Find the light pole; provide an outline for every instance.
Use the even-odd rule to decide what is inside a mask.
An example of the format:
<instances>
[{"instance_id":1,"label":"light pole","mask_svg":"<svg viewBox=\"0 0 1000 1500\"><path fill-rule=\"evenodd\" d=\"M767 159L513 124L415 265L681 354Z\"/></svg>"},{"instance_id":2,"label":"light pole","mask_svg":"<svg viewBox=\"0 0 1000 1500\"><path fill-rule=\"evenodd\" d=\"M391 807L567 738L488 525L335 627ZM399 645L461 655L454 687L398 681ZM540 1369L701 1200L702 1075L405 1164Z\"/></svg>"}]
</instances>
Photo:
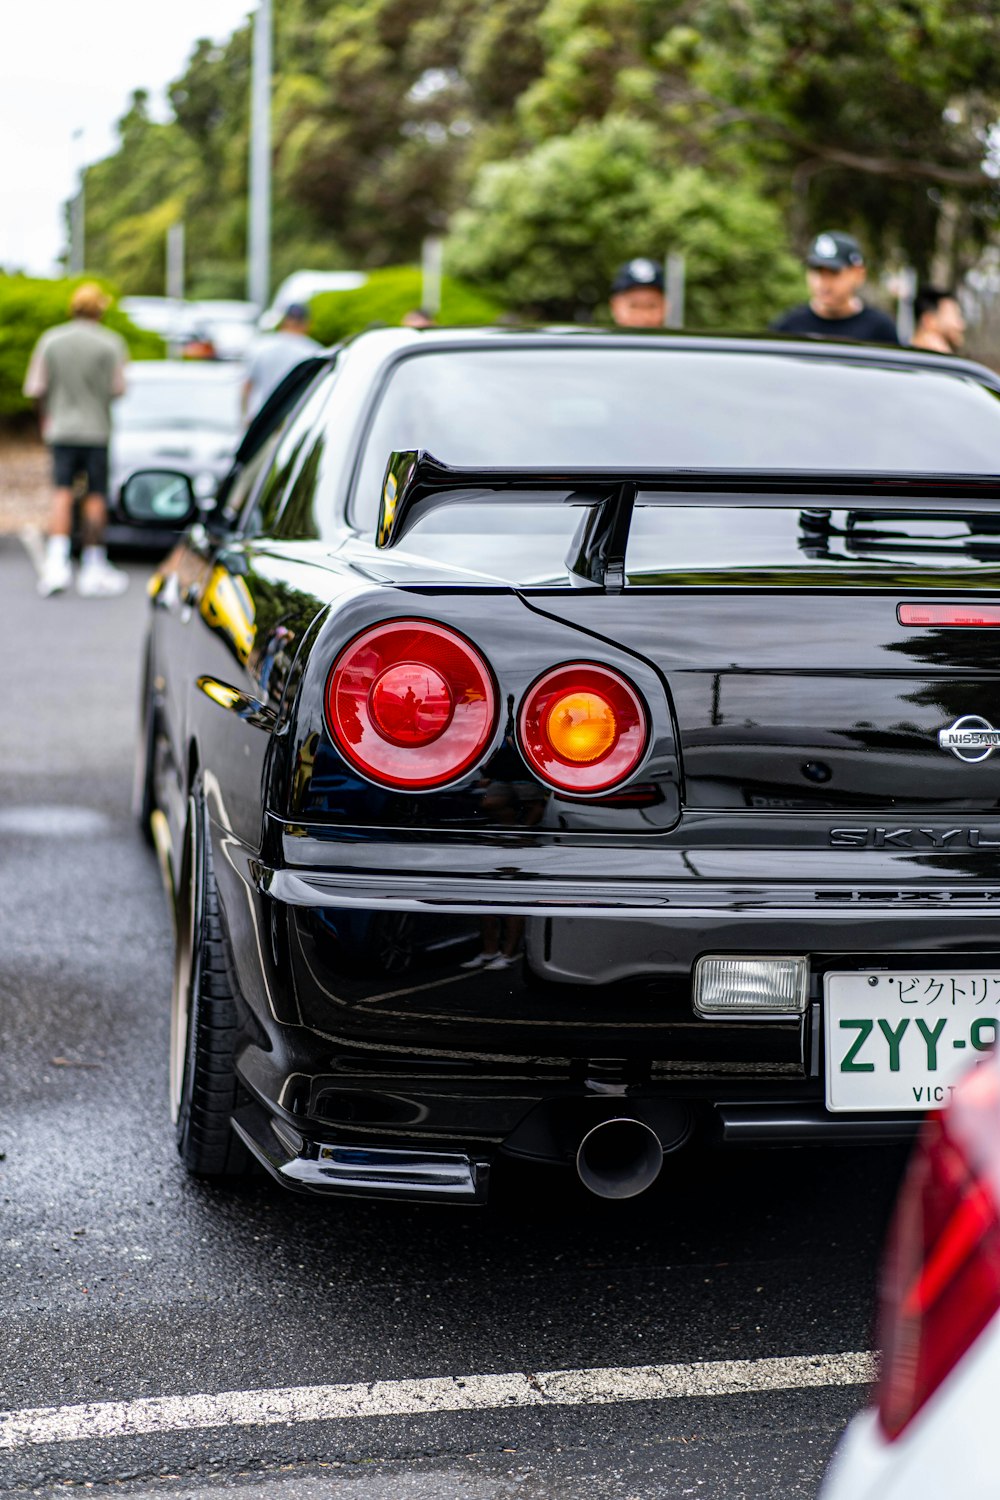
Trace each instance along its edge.
<instances>
[{"instance_id":1,"label":"light pole","mask_svg":"<svg viewBox=\"0 0 1000 1500\"><path fill-rule=\"evenodd\" d=\"M76 180L76 190L69 203L69 231L70 237L68 267L70 275L82 275L85 268L85 166L81 160L84 132L81 126L71 133L73 164L73 173Z\"/></svg>"},{"instance_id":2,"label":"light pole","mask_svg":"<svg viewBox=\"0 0 1000 1500\"><path fill-rule=\"evenodd\" d=\"M915 326L915 300L917 288L917 277L915 269L911 266L905 266L898 274L895 280L894 290L897 297L897 313L896 317L897 335L902 346L908 345L913 337Z\"/></svg>"},{"instance_id":3,"label":"light pole","mask_svg":"<svg viewBox=\"0 0 1000 1500\"><path fill-rule=\"evenodd\" d=\"M667 309L665 315L665 326L676 329L683 329L685 320L686 262L684 252L671 252L667 254L665 261L665 288L667 303Z\"/></svg>"},{"instance_id":4,"label":"light pole","mask_svg":"<svg viewBox=\"0 0 1000 1500\"><path fill-rule=\"evenodd\" d=\"M422 243L422 279L421 306L433 319L440 313L442 293L443 248L444 242L440 236L426 236Z\"/></svg>"},{"instance_id":5,"label":"light pole","mask_svg":"<svg viewBox=\"0 0 1000 1500\"><path fill-rule=\"evenodd\" d=\"M183 343L180 326L183 321L183 302L185 290L185 226L182 220L169 227L166 238L165 290L170 303L170 318L171 334L167 339L168 354L172 358L178 357L182 351Z\"/></svg>"},{"instance_id":6,"label":"light pole","mask_svg":"<svg viewBox=\"0 0 1000 1500\"><path fill-rule=\"evenodd\" d=\"M248 219L248 261L247 278L248 298L261 312L268 305L270 292L271 149L272 37L272 0L259 0L254 22L252 60L250 164Z\"/></svg>"},{"instance_id":7,"label":"light pole","mask_svg":"<svg viewBox=\"0 0 1000 1500\"><path fill-rule=\"evenodd\" d=\"M184 221L178 221L169 227L166 238L165 288L167 297L179 302L183 300L185 292L185 228Z\"/></svg>"}]
</instances>

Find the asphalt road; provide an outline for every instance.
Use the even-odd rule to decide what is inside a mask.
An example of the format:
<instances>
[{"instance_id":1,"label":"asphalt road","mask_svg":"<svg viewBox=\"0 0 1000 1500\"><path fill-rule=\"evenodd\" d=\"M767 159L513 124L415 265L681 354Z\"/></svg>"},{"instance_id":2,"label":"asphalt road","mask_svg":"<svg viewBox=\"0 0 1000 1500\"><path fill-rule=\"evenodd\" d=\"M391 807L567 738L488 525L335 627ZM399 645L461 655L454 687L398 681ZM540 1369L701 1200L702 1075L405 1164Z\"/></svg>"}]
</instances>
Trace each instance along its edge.
<instances>
[{"instance_id":1,"label":"asphalt road","mask_svg":"<svg viewBox=\"0 0 1000 1500\"><path fill-rule=\"evenodd\" d=\"M186 1179L175 1154L165 1099L171 928L154 858L134 833L129 802L145 569L134 566L131 591L122 600L37 599L30 560L15 538L0 537L0 638L4 643L0 727L0 1407L28 1436L5 1447L0 1416L0 1491L51 1495L85 1484L119 1494L209 1499L223 1486L269 1500L406 1497L633 1500L694 1495L729 1500L813 1497L833 1441L866 1395L861 1384L830 1384L824 1359L807 1386L794 1359L870 1350L873 1266L902 1159L896 1150L766 1152L672 1160L653 1193L631 1205L605 1205L537 1179L508 1177L488 1211L317 1202L286 1196L262 1182L228 1193ZM697 1367L665 1378L654 1400L601 1371L663 1365ZM248 1392L250 1415L199 1426L199 1397ZM359 1387L313 1413L293 1411L301 1387ZM477 1408L453 1411L433 1393L454 1376L449 1389L486 1392ZM550 1371L581 1371L582 1396L559 1396ZM70 1411L35 1431L24 1412L66 1406ZM79 1407L119 1401L101 1429Z\"/></svg>"}]
</instances>

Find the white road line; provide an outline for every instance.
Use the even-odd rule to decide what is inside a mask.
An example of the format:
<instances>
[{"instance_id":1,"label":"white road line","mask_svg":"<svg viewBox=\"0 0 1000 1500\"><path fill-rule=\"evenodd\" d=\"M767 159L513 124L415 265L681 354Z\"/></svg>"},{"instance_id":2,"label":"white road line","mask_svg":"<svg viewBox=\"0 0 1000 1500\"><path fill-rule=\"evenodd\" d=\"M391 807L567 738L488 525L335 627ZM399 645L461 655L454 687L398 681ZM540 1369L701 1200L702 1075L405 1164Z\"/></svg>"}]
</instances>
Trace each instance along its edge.
<instances>
[{"instance_id":1,"label":"white road line","mask_svg":"<svg viewBox=\"0 0 1000 1500\"><path fill-rule=\"evenodd\" d=\"M765 1359L434 1378L225 1392L214 1395L145 1398L0 1412L0 1451L51 1443L119 1438L201 1428L221 1428L526 1407L592 1405L748 1394L770 1391L863 1385L875 1378L875 1356L867 1352Z\"/></svg>"}]
</instances>

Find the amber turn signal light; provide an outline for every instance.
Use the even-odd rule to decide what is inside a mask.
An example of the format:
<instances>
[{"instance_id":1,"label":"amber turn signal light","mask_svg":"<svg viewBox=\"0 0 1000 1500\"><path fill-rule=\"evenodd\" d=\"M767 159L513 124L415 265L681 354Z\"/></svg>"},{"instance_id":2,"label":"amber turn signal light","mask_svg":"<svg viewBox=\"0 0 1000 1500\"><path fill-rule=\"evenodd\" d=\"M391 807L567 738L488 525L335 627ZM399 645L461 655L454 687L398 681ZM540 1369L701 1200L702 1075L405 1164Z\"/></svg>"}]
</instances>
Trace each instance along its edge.
<instances>
[{"instance_id":1,"label":"amber turn signal light","mask_svg":"<svg viewBox=\"0 0 1000 1500\"><path fill-rule=\"evenodd\" d=\"M572 691L557 697L545 716L545 733L555 753L572 764L591 764L602 759L613 747L618 735L618 726L612 706L600 693Z\"/></svg>"},{"instance_id":2,"label":"amber turn signal light","mask_svg":"<svg viewBox=\"0 0 1000 1500\"><path fill-rule=\"evenodd\" d=\"M538 775L552 786L577 795L601 792L619 784L632 774L644 755L648 734L646 711L638 694L622 675L595 664L573 663L555 669L542 676L528 692L519 715L519 739L523 755Z\"/></svg>"}]
</instances>

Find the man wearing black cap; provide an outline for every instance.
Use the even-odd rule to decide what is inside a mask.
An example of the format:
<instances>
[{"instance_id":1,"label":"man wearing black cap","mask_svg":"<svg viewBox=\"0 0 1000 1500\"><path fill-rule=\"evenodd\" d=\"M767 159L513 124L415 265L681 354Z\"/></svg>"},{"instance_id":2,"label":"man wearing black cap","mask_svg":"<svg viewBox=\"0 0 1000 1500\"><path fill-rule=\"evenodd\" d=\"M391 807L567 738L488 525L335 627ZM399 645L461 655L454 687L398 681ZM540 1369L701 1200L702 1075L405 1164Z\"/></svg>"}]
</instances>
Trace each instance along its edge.
<instances>
[{"instance_id":1,"label":"man wearing black cap","mask_svg":"<svg viewBox=\"0 0 1000 1500\"><path fill-rule=\"evenodd\" d=\"M663 328L669 306L666 297L663 267L659 262L638 256L620 267L611 285L609 302L612 319L617 326L628 328Z\"/></svg>"},{"instance_id":2,"label":"man wearing black cap","mask_svg":"<svg viewBox=\"0 0 1000 1500\"><path fill-rule=\"evenodd\" d=\"M886 313L865 303L859 293L866 276L864 257L858 241L851 235L836 230L820 233L813 241L806 257L809 301L785 313L771 325L775 331L791 334L891 344L899 342L894 322Z\"/></svg>"}]
</instances>

